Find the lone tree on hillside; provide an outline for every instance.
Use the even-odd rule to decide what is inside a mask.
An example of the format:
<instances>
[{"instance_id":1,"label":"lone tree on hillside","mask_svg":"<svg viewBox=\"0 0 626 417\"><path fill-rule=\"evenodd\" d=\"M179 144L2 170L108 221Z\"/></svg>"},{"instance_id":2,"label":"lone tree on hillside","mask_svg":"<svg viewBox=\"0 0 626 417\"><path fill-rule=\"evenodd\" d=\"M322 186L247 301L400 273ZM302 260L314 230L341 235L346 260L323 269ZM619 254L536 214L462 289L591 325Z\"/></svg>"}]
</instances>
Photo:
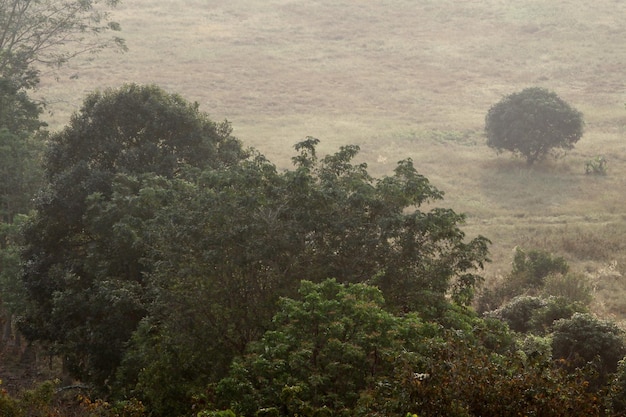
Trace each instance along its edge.
<instances>
[{"instance_id":1,"label":"lone tree on hillside","mask_svg":"<svg viewBox=\"0 0 626 417\"><path fill-rule=\"evenodd\" d=\"M537 87L531 87L505 97L499 102L490 108L486 116L485 130L487 135L487 145L501 152L506 150L525 157L529 166L540 160L557 148L568 150L573 148L575 143L582 137L584 121L581 113L559 98L556 93Z\"/></svg>"}]
</instances>

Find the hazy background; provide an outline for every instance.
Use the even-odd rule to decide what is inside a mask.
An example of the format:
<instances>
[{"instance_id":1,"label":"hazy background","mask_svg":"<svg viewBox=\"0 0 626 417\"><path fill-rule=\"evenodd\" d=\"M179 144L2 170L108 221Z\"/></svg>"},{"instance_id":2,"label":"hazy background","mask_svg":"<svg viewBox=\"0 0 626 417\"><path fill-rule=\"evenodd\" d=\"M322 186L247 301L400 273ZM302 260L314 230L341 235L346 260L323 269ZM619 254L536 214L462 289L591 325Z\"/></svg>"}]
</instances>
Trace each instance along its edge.
<instances>
[{"instance_id":1,"label":"hazy background","mask_svg":"<svg viewBox=\"0 0 626 417\"><path fill-rule=\"evenodd\" d=\"M624 139L626 120L624 74L626 63L626 2L619 0L571 1L439 0L126 0L114 12L130 50L124 54L109 52L75 61L58 77L46 76L39 93L50 100L48 120L53 129L60 129L79 108L87 92L128 82L155 83L198 104L215 120L229 119L243 144L256 147L281 168L289 168L294 144L309 135L322 139L321 152L334 152L341 144L359 144L362 149L361 158L376 176L391 173L397 161L411 156L419 172L447 194L442 205L467 214L467 235L483 234L492 240L492 262L485 274L489 283L509 271L513 247L545 249L565 257L577 270L594 280L597 298L596 312L618 319L626 318L626 208L626 146ZM565 159L529 168L507 155L498 156L483 143L484 117L490 106L506 95L529 86L544 86L584 113L586 124L585 136ZM608 160L607 177L585 176L584 161L603 154Z\"/></svg>"}]
</instances>

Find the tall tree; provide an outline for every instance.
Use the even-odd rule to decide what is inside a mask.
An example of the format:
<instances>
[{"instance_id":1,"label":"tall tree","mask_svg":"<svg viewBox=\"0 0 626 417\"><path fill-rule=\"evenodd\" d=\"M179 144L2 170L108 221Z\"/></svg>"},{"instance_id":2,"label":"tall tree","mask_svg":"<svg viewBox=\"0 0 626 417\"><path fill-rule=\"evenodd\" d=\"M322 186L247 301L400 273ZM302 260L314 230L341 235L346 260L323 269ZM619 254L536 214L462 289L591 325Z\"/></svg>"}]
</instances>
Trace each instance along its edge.
<instances>
[{"instance_id":1,"label":"tall tree","mask_svg":"<svg viewBox=\"0 0 626 417\"><path fill-rule=\"evenodd\" d=\"M301 280L320 282L331 276L341 283L372 283L378 285L387 299L386 306L393 312L418 312L429 318L440 318L449 305L449 294L460 304L468 303L477 278L477 270L487 258L487 240L482 237L467 240L460 229L463 217L447 209L432 209L424 212L419 208L424 202L441 198L441 193L418 174L410 161L401 161L395 175L378 180L369 177L365 164L352 164L359 148L347 145L336 153L318 159L316 153L317 139L309 138L296 145L295 169L278 173L274 165L259 155L227 170L198 172L195 178L151 180L136 188L128 187L110 203L124 208L129 200L138 206L153 206L158 202L163 203L145 230L150 239L147 263L154 266L150 274L151 287L155 296L140 330L136 333L124 363L124 386L143 392L145 400L163 409L184 402L187 395L224 376L233 357L239 355L269 327L279 297L294 296ZM124 220L124 228L132 228L135 220Z\"/></svg>"},{"instance_id":2,"label":"tall tree","mask_svg":"<svg viewBox=\"0 0 626 417\"><path fill-rule=\"evenodd\" d=\"M399 162L392 176L374 180L367 174L367 164L354 165L352 161L359 151L357 146L342 147L339 152L318 159L315 150L317 139L309 138L295 147L301 153L293 159L297 169L285 175L289 183L289 212L304 227L301 277L315 281L329 277L336 277L344 282L373 282L381 288L389 305L396 310L430 312L434 314L446 295L450 295L461 304L470 302L475 284L481 279L476 273L487 259L488 239L481 236L468 241L460 227L464 222L464 216L449 209L436 207L436 203L443 199L443 193L417 172L412 160L408 159ZM434 208L421 210L428 203Z\"/></svg>"},{"instance_id":3,"label":"tall tree","mask_svg":"<svg viewBox=\"0 0 626 417\"><path fill-rule=\"evenodd\" d=\"M118 37L107 38L100 36L107 32L120 30L119 25L111 20L108 9L116 5L119 0L77 0L65 1L43 0L0 0L0 162L1 176L0 191L2 220L10 222L15 212L24 212L27 208L21 200L30 200L37 175L39 141L33 140L32 135L45 124L39 120L43 104L30 98L26 92L39 84L39 74L42 66L60 66L81 53L94 52L113 45L125 49L123 40Z\"/></svg>"},{"instance_id":4,"label":"tall tree","mask_svg":"<svg viewBox=\"0 0 626 417\"><path fill-rule=\"evenodd\" d=\"M114 181L117 176L152 174L168 179L183 175L187 168L220 169L237 163L245 155L238 140L232 137L228 123L215 124L193 104L187 102L178 95L168 94L156 86L127 85L118 89L95 93L87 97L81 110L73 116L68 127L52 136L44 162L46 186L36 202L36 213L25 231L25 269L23 279L30 298L36 307L30 313L22 329L28 338L46 342L66 357L70 370L77 376L102 385L114 370L124 344L144 314L142 285L148 266L141 263L142 243L139 239L128 246L123 246L125 237L115 226L116 217L101 210L114 196ZM142 218L150 218L150 210L141 213ZM127 213L117 213L124 219Z\"/></svg>"},{"instance_id":5,"label":"tall tree","mask_svg":"<svg viewBox=\"0 0 626 417\"><path fill-rule=\"evenodd\" d=\"M79 54L98 51L113 45L125 51L124 41L116 36L108 38L103 36L106 32L119 31L119 25L111 20L108 9L116 5L118 0L0 0L0 229L14 231L13 220L20 213L27 213L32 207L35 192L41 186L42 174L40 165L44 139L47 133L41 129L45 124L39 118L45 103L29 98L29 91L38 87L40 71L45 67L58 68ZM14 273L19 251L17 239L2 239L0 246L0 256L2 260L2 296L0 302L22 298L19 276ZM16 303L10 302L0 308L15 313ZM9 325L13 319L6 313L5 322Z\"/></svg>"},{"instance_id":6,"label":"tall tree","mask_svg":"<svg viewBox=\"0 0 626 417\"><path fill-rule=\"evenodd\" d=\"M14 216L19 213L27 213L31 206L30 202L34 196L35 190L39 187L41 171L39 158L42 150L42 140L34 134L45 124L39 121L40 108L37 104L29 99L25 92L18 90L8 79L0 78L0 221L11 224Z\"/></svg>"}]
</instances>

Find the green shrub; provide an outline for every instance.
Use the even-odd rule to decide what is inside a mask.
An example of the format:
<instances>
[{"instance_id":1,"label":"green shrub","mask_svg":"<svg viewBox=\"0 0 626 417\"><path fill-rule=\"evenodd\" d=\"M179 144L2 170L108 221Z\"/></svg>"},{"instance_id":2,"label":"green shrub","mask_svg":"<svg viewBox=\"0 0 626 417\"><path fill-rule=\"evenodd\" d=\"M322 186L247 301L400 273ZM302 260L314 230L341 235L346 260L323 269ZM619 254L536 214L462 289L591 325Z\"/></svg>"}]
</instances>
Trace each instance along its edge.
<instances>
[{"instance_id":1,"label":"green shrub","mask_svg":"<svg viewBox=\"0 0 626 417\"><path fill-rule=\"evenodd\" d=\"M517 340L517 347L519 352L523 353L523 356L527 363L534 364L549 363L552 359L552 339L548 336L540 336L532 334L527 334Z\"/></svg>"},{"instance_id":2,"label":"green shrub","mask_svg":"<svg viewBox=\"0 0 626 417\"><path fill-rule=\"evenodd\" d=\"M606 402L607 410L611 416L622 416L626 415L626 359L622 359L618 363L617 369L610 384L608 392L606 396Z\"/></svg>"},{"instance_id":3,"label":"green shrub","mask_svg":"<svg viewBox=\"0 0 626 417\"><path fill-rule=\"evenodd\" d=\"M572 301L582 301L575 297L585 299L585 288L582 281L578 277L558 278L568 274L569 266L564 258L554 256L548 252L540 250L532 250L526 251L517 247L514 254L511 272L499 283L491 288L484 288L477 299L476 308L479 313L483 313L495 310L502 306L506 301L521 295L537 295L543 294L568 297L568 293L573 297ZM547 292L545 290L547 282L549 285Z\"/></svg>"},{"instance_id":4,"label":"green shrub","mask_svg":"<svg viewBox=\"0 0 626 417\"><path fill-rule=\"evenodd\" d=\"M592 287L587 277L581 274L568 273L566 274L551 274L546 277L543 288L543 294L547 296L561 297L573 302L579 303L585 305L589 305L593 298Z\"/></svg>"},{"instance_id":5,"label":"green shrub","mask_svg":"<svg viewBox=\"0 0 626 417\"><path fill-rule=\"evenodd\" d=\"M594 158L585 162L585 174L590 175L606 175L607 172L606 169L607 160L602 156L598 156Z\"/></svg>"},{"instance_id":6,"label":"green shrub","mask_svg":"<svg viewBox=\"0 0 626 417\"><path fill-rule=\"evenodd\" d=\"M539 297L527 296L519 296L499 308L488 314L488 316L498 318L504 321L509 325L510 329L521 333L525 333L531 330L531 323L534 313L545 306L545 301Z\"/></svg>"},{"instance_id":7,"label":"green shrub","mask_svg":"<svg viewBox=\"0 0 626 417\"><path fill-rule=\"evenodd\" d=\"M225 401L223 405L249 417L260 410L280 409L281 415L322 416L331 412L335 416L349 416L359 399L360 393L373 379L390 372L393 366L393 358L409 344L417 343L421 333L431 328L414 317L397 318L383 309L384 299L377 288L362 284L342 285L333 280L327 280L318 285L304 280L300 287L301 300L282 298L279 311L274 317L275 330L266 332L259 342L252 345L247 355L235 361L231 368L230 375L218 384L218 396Z\"/></svg>"},{"instance_id":8,"label":"green shrub","mask_svg":"<svg viewBox=\"0 0 626 417\"><path fill-rule=\"evenodd\" d=\"M555 321L572 317L577 312L586 312L585 307L578 303L573 303L562 297L547 297L525 296L519 296L506 303L496 310L486 313L487 317L493 317L502 320L508 324L511 330L521 333L533 333L539 335L546 334L550 332Z\"/></svg>"},{"instance_id":9,"label":"green shrub","mask_svg":"<svg viewBox=\"0 0 626 417\"><path fill-rule=\"evenodd\" d=\"M597 396L587 390L587 381L582 373L568 373L561 369L552 367L549 357L539 354L532 358L518 352L501 355L497 355L476 345L455 331L447 331L439 338L430 340L425 343L426 350L421 357L404 352L396 358L394 374L362 395L356 416L363 417L398 416L406 414L406 410L416 410L419 416L534 416L560 417L565 416L600 416L600 404ZM545 343L537 341L537 351L545 351Z\"/></svg>"},{"instance_id":10,"label":"green shrub","mask_svg":"<svg viewBox=\"0 0 626 417\"><path fill-rule=\"evenodd\" d=\"M537 250L524 251L518 247L515 252L513 263L512 271L511 275L523 277L525 285L532 288L541 287L548 276L552 274L566 274L569 270L569 266L563 257L555 257L551 254L545 251Z\"/></svg>"},{"instance_id":11,"label":"green shrub","mask_svg":"<svg viewBox=\"0 0 626 417\"><path fill-rule=\"evenodd\" d=\"M581 313L576 313L570 318L564 318L554 323L553 330L553 341L552 345L554 358L564 360L569 368L582 368L589 365L593 366L600 376L600 384L607 375L616 371L618 366L618 362L623 358L626 352L626 346L624 340L624 332L611 322L600 320L589 314Z\"/></svg>"},{"instance_id":12,"label":"green shrub","mask_svg":"<svg viewBox=\"0 0 626 417\"><path fill-rule=\"evenodd\" d=\"M574 302L562 297L548 297L543 299L544 303L542 307L534 312L531 317L530 324L530 328L533 333L541 335L551 332L554 324L557 320L570 318L577 313L586 313L587 311L586 307L579 303Z\"/></svg>"},{"instance_id":13,"label":"green shrub","mask_svg":"<svg viewBox=\"0 0 626 417\"><path fill-rule=\"evenodd\" d=\"M0 416L5 417L19 417L23 416L23 415L16 400L9 395L6 390L0 388Z\"/></svg>"}]
</instances>

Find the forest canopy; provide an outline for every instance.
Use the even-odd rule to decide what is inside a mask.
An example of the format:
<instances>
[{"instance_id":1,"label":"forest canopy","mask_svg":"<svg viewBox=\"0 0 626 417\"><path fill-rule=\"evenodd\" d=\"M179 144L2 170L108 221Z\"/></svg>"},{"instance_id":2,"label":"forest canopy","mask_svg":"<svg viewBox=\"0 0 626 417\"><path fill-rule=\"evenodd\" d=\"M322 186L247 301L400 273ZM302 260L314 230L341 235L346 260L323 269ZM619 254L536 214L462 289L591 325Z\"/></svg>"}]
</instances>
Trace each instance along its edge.
<instances>
[{"instance_id":1,"label":"forest canopy","mask_svg":"<svg viewBox=\"0 0 626 417\"><path fill-rule=\"evenodd\" d=\"M29 339L41 341L63 357L74 376L108 390L132 338L135 358L143 355L143 361L162 343L184 343L188 357L171 370L189 368L207 383L224 376L233 357L240 354L269 327L278 297L294 295L302 279L320 282L331 276L344 283L371 283L382 290L390 312L417 312L434 319L446 309L448 295L461 305L468 305L479 277L476 273L487 259L487 238L466 239L459 227L465 218L449 209L435 208L422 212L422 203L441 200L443 194L417 173L411 160L400 161L393 176L375 180L367 172L367 165L351 163L359 148L347 145L334 154L317 158L317 139L309 138L297 144L293 170L281 171L254 150L245 151L230 133L229 125L212 123L195 106L154 86L125 85L119 89L93 93L64 130L52 136L44 161L46 184L36 202L36 212L25 230L25 268L23 281L30 300L22 329ZM143 365L137 375L126 365L124 378L140 379L157 364L172 359L159 355L158 361ZM147 324L152 329L148 336L142 332Z\"/></svg>"},{"instance_id":2,"label":"forest canopy","mask_svg":"<svg viewBox=\"0 0 626 417\"><path fill-rule=\"evenodd\" d=\"M281 171L257 150L245 148L232 134L229 122L215 123L193 103L153 85L130 84L90 94L65 129L50 136L43 162L44 183L35 200L33 213L24 217L11 252L11 272L20 271L16 247L21 251L20 281L10 281L12 309L18 315L21 334L48 354L62 359L64 369L94 395L154 416L315 415L362 416L395 415L516 415L520 412L578 410L571 415L595 415L602 406L598 393L610 386L615 391L607 407L619 408L623 377L613 376L625 351L620 329L591 318L577 300L514 296L559 282L550 277L569 274L565 260L544 253L519 251L507 286L483 297L482 304L500 308L481 318L471 308L488 255L489 240L482 236L468 238L462 230L465 216L442 206L443 194L418 172L411 158L399 161L392 175L374 179L365 163L355 163L360 147L349 144L328 155L318 156L319 139L308 137L296 144L292 168ZM602 353L588 349L584 341L610 328ZM513 331L509 311L538 307ZM546 352L576 340L570 355L562 347L556 357Z\"/></svg>"}]
</instances>

